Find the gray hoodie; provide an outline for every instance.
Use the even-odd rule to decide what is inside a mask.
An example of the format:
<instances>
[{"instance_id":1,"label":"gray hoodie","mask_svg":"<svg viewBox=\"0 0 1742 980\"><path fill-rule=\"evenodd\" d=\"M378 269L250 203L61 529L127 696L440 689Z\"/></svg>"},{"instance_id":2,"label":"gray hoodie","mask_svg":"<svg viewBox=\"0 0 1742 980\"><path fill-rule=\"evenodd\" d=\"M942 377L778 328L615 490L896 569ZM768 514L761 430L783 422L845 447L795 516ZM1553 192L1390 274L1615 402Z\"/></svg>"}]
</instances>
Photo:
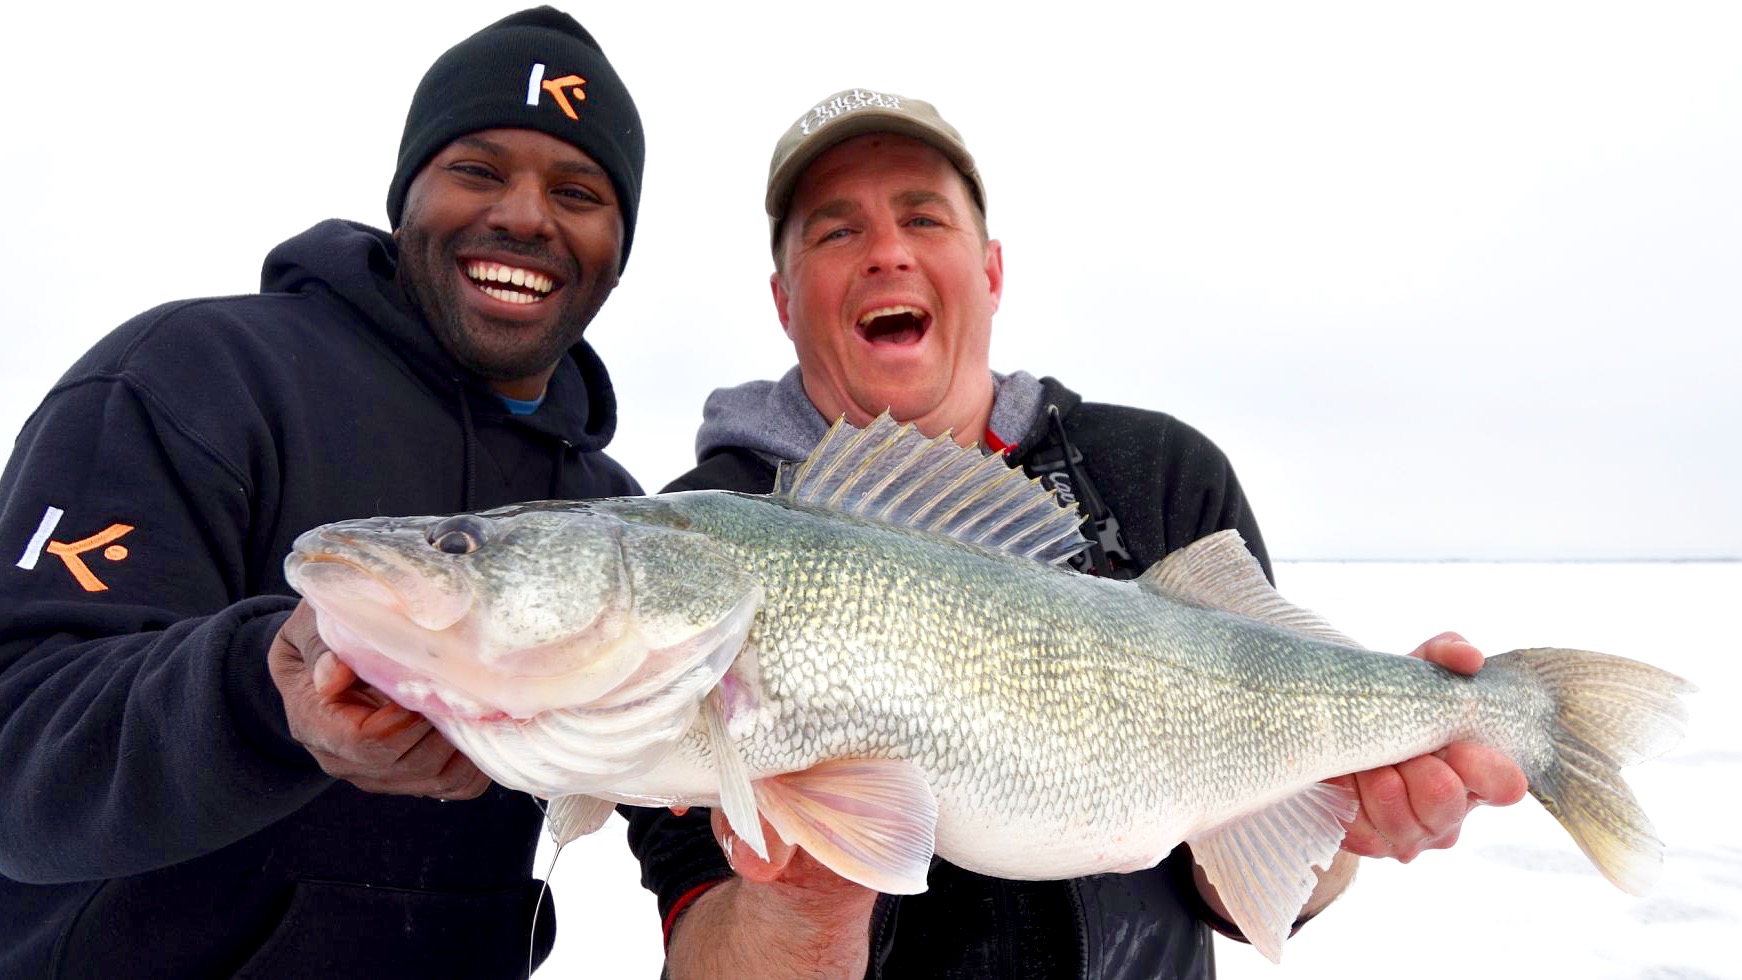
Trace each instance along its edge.
<instances>
[{"instance_id":1,"label":"gray hoodie","mask_svg":"<svg viewBox=\"0 0 1742 980\"><path fill-rule=\"evenodd\" d=\"M705 401L703 422L697 434L696 459L704 459L721 448L747 448L770 463L803 459L820 442L833 420L824 418L804 392L799 368L795 365L777 381L756 381L714 391ZM1005 375L993 372L995 398L988 428L1005 444L1015 444L1031 431L1042 410L1043 390L1040 381L1026 371Z\"/></svg>"}]
</instances>

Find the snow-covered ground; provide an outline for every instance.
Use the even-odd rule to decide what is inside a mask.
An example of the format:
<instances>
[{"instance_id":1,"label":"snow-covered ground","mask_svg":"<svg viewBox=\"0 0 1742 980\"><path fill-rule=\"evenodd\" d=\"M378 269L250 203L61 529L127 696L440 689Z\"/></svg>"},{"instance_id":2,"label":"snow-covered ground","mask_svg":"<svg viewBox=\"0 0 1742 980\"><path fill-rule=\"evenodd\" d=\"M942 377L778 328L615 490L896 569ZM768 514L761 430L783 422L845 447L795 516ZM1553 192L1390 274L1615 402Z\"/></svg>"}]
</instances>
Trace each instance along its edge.
<instances>
[{"instance_id":1,"label":"snow-covered ground","mask_svg":"<svg viewBox=\"0 0 1742 980\"><path fill-rule=\"evenodd\" d=\"M1614 889L1594 871L1556 822L1529 798L1513 808L1473 813L1457 848L1427 854L1410 865L1370 861L1345 899L1288 943L1280 968L1239 944L1226 943L1218 950L1221 978L1241 980L1401 976L1417 980L1534 977L1712 980L1742 978L1742 845L1731 834L1742 793L1742 642L1727 615L1742 595L1742 563L1556 564L1282 563L1277 574L1284 593L1375 649L1404 651L1441 629L1456 628L1487 652L1543 645L1582 647L1634 657L1680 673L1700 686L1687 739L1666 756L1628 771L1630 781L1666 845L1663 874L1652 894L1638 899ZM564 849L552 877L560 923L559 944L538 977L657 977L661 942L653 903L623 842L623 823L615 817L603 830Z\"/></svg>"}]
</instances>

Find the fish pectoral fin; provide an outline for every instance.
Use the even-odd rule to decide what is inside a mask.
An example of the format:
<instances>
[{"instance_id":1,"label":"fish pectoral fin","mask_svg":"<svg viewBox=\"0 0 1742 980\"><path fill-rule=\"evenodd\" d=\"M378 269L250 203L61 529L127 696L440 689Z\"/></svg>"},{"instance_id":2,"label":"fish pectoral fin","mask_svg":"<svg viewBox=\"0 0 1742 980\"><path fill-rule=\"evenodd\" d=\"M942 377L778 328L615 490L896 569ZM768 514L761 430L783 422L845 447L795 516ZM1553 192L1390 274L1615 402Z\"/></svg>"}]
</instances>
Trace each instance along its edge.
<instances>
[{"instance_id":1,"label":"fish pectoral fin","mask_svg":"<svg viewBox=\"0 0 1742 980\"><path fill-rule=\"evenodd\" d=\"M1146 570L1136 581L1146 590L1197 606L1231 612L1305 635L1355 647L1362 645L1336 630L1316 613L1290 603L1274 589L1237 529L1226 529L1206 536L1172 553Z\"/></svg>"},{"instance_id":2,"label":"fish pectoral fin","mask_svg":"<svg viewBox=\"0 0 1742 980\"><path fill-rule=\"evenodd\" d=\"M573 794L551 798L546 808L546 818L550 835L557 845L564 845L578 838L595 832L604 824L614 810L614 804L610 801L583 794Z\"/></svg>"},{"instance_id":3,"label":"fish pectoral fin","mask_svg":"<svg viewBox=\"0 0 1742 980\"><path fill-rule=\"evenodd\" d=\"M733 739L746 738L753 732L764 701L760 665L760 653L754 643L742 642L735 657L715 688L714 693L720 700L728 730Z\"/></svg>"},{"instance_id":4,"label":"fish pectoral fin","mask_svg":"<svg viewBox=\"0 0 1742 980\"><path fill-rule=\"evenodd\" d=\"M762 779L754 785L762 814L783 839L799 846L840 876L889 895L923 893L933 851L938 807L925 775L909 761L886 759L844 759L824 762L805 770Z\"/></svg>"},{"instance_id":5,"label":"fish pectoral fin","mask_svg":"<svg viewBox=\"0 0 1742 980\"><path fill-rule=\"evenodd\" d=\"M749 771L735 740L728 729L727 711L722 690L717 686L704 700L702 710L720 787L720 808L734 833L760 857L767 861L768 853L757 805L757 798L749 777Z\"/></svg>"},{"instance_id":6,"label":"fish pectoral fin","mask_svg":"<svg viewBox=\"0 0 1742 980\"><path fill-rule=\"evenodd\" d=\"M1273 962L1280 962L1282 945L1317 881L1313 868L1328 869L1344 835L1344 822L1354 817L1358 805L1353 790L1326 783L1318 783L1265 809L1226 822L1199 836L1186 838L1196 859L1219 894L1232 919L1250 943Z\"/></svg>"}]
</instances>

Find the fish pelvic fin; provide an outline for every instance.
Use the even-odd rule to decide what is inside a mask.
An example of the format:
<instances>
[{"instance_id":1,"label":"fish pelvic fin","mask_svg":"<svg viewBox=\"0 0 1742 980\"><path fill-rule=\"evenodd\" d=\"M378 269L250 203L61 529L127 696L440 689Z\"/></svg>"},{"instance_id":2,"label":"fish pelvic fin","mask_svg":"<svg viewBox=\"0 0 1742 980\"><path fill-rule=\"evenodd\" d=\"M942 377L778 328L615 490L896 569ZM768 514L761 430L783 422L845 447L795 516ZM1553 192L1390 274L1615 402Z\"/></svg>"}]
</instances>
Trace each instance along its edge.
<instances>
[{"instance_id":1,"label":"fish pelvic fin","mask_svg":"<svg viewBox=\"0 0 1742 980\"><path fill-rule=\"evenodd\" d=\"M1553 752L1523 763L1531 794L1560 822L1599 871L1620 889L1639 896L1649 889L1662 867L1662 845L1646 815L1620 774L1621 768L1658 756L1682 738L1689 714L1683 696L1697 689L1681 677L1646 664L1605 654L1563 649L1528 649L1488 658L1481 672L1520 671L1530 675L1552 703L1553 721L1549 742Z\"/></svg>"},{"instance_id":2,"label":"fish pelvic fin","mask_svg":"<svg viewBox=\"0 0 1742 980\"><path fill-rule=\"evenodd\" d=\"M1273 962L1280 963L1283 943L1318 880L1312 868L1328 869L1344 837L1344 823L1354 817L1359 806L1353 790L1330 783L1317 783L1264 809L1236 818L1186 841L1229 912L1230 918L1254 947Z\"/></svg>"},{"instance_id":3,"label":"fish pelvic fin","mask_svg":"<svg viewBox=\"0 0 1742 980\"><path fill-rule=\"evenodd\" d=\"M761 813L782 839L801 847L836 874L877 891L892 894L916 894L924 891L934 846L938 808L934 794L920 769L908 761L889 759L843 759L823 762L802 771L766 778L754 784Z\"/></svg>"},{"instance_id":4,"label":"fish pelvic fin","mask_svg":"<svg viewBox=\"0 0 1742 980\"><path fill-rule=\"evenodd\" d=\"M547 829L553 840L559 847L579 838L593 833L600 829L614 810L614 804L609 801L583 794L572 794L551 799L546 808Z\"/></svg>"},{"instance_id":5,"label":"fish pelvic fin","mask_svg":"<svg viewBox=\"0 0 1742 980\"><path fill-rule=\"evenodd\" d=\"M1009 466L1001 456L957 445L947 433L928 439L912 425L899 425L886 411L863 430L839 419L803 463L780 466L774 495L793 501L898 526L918 529L1052 565L1063 562L1088 545L1080 530L1081 514L1064 505L1038 481Z\"/></svg>"},{"instance_id":6,"label":"fish pelvic fin","mask_svg":"<svg viewBox=\"0 0 1742 980\"><path fill-rule=\"evenodd\" d=\"M1139 576L1136 583L1152 592L1199 607L1223 610L1309 636L1352 647L1362 646L1337 630L1316 613L1289 602L1276 591L1237 530L1227 529L1206 536L1166 556Z\"/></svg>"}]
</instances>

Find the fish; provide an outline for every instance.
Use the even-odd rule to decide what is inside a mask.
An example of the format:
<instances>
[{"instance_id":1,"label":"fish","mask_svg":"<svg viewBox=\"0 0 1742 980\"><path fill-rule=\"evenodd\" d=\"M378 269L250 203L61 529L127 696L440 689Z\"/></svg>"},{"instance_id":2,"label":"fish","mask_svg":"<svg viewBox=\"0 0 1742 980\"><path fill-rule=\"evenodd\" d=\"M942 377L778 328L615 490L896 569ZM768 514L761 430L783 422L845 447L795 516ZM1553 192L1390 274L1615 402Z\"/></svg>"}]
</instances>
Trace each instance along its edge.
<instances>
[{"instance_id":1,"label":"fish","mask_svg":"<svg viewBox=\"0 0 1742 980\"><path fill-rule=\"evenodd\" d=\"M897 895L923 891L933 854L977 873L1016 879L1057 879L1153 867L1180 843L1187 843L1247 940L1272 961L1359 805L1350 788L1327 780L1474 740L1517 761L1535 795L1611 883L1642 894L1660 871L1663 846L1619 770L1672 748L1687 724L1689 681L1639 661L1588 651L1532 647L1490 657L1476 675L1459 675L1417 658L1369 650L1278 594L1235 530L1208 535L1127 582L1075 573L1062 565L1085 544L1077 513L1003 459L883 418L861 429L839 420L805 461L782 466L774 490L762 495L713 490L579 501L536 501L467 514L355 519L302 533L285 563L286 577L314 608L322 638L366 683L425 717L495 782L543 798L559 841L596 829L615 805L720 807L735 834L766 855L762 821L843 877Z\"/></svg>"}]
</instances>

